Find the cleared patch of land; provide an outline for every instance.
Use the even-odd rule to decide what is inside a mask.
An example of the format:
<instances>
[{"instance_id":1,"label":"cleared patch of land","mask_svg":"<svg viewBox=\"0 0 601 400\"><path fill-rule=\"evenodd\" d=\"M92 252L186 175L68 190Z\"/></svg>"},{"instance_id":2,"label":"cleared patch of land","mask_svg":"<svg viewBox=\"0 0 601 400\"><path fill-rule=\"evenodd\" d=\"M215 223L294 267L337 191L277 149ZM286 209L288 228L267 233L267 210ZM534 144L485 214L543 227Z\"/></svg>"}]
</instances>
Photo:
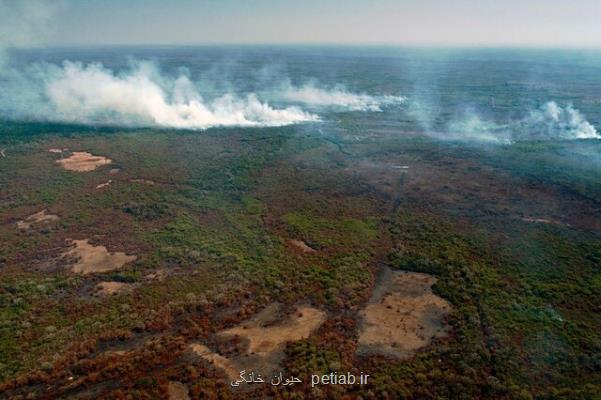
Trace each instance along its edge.
<instances>
[{"instance_id":1,"label":"cleared patch of land","mask_svg":"<svg viewBox=\"0 0 601 400\"><path fill-rule=\"evenodd\" d=\"M190 399L188 390L186 386L180 382L176 381L170 381L168 385L168 395L169 400L188 400Z\"/></svg>"},{"instance_id":2,"label":"cleared patch of land","mask_svg":"<svg viewBox=\"0 0 601 400\"><path fill-rule=\"evenodd\" d=\"M272 304L261 311L255 317L236 326L218 333L217 337L226 338L234 336L243 339L243 348L240 355L230 358L217 354L202 344L193 344L190 349L197 355L211 362L217 367L223 370L230 379L234 379L238 377L241 370L246 369L251 365L253 370L267 375L276 368L283 356L283 351L286 343L301 340L310 336L325 320L326 313L310 306L300 306L292 313L282 319L280 315L281 307L278 303Z\"/></svg>"},{"instance_id":3,"label":"cleared patch of land","mask_svg":"<svg viewBox=\"0 0 601 400\"><path fill-rule=\"evenodd\" d=\"M116 295L117 294L127 292L131 290L132 286L131 284L120 282L101 282L96 285L95 290L97 295L104 296Z\"/></svg>"},{"instance_id":4,"label":"cleared patch of land","mask_svg":"<svg viewBox=\"0 0 601 400\"><path fill-rule=\"evenodd\" d=\"M307 338L322 324L326 316L325 312L309 306L300 306L297 311L287 317L284 321L270 325L273 321L273 317L277 312L277 305L271 305L258 314L256 317L233 328L223 331L221 335L237 335L249 341L247 353L251 354L268 355L282 349L286 342L295 341Z\"/></svg>"},{"instance_id":5,"label":"cleared patch of land","mask_svg":"<svg viewBox=\"0 0 601 400\"><path fill-rule=\"evenodd\" d=\"M223 370L230 379L235 379L239 376L240 370L233 361L216 353L212 351L206 346L201 344L197 343L190 345L190 350L199 356L211 362L218 368Z\"/></svg>"},{"instance_id":6,"label":"cleared patch of land","mask_svg":"<svg viewBox=\"0 0 601 400\"><path fill-rule=\"evenodd\" d=\"M127 255L122 252L109 253L105 246L97 246L91 245L87 239L85 240L72 240L75 247L62 254L65 257L76 258L77 262L73 266L71 270L76 273L87 274L101 272L106 272L118 269L124 265L135 260L137 256L131 255Z\"/></svg>"},{"instance_id":7,"label":"cleared patch of land","mask_svg":"<svg viewBox=\"0 0 601 400\"><path fill-rule=\"evenodd\" d=\"M290 240L290 243L301 250L302 252L307 253L311 253L316 251L316 250L307 245L304 241L300 240L292 239L294 240Z\"/></svg>"},{"instance_id":8,"label":"cleared patch of land","mask_svg":"<svg viewBox=\"0 0 601 400\"><path fill-rule=\"evenodd\" d=\"M142 184L151 185L151 186L155 184L155 182L151 180L143 179L131 179L130 182L133 183L138 183Z\"/></svg>"},{"instance_id":9,"label":"cleared patch of land","mask_svg":"<svg viewBox=\"0 0 601 400\"><path fill-rule=\"evenodd\" d=\"M557 225L561 225L570 226L554 220L543 218L536 218L530 217L528 218L523 218L521 219L525 222L533 223L548 224Z\"/></svg>"},{"instance_id":10,"label":"cleared patch of land","mask_svg":"<svg viewBox=\"0 0 601 400\"><path fill-rule=\"evenodd\" d=\"M43 210L28 216L24 220L18 221L16 225L20 229L24 230L29 229L33 225L43 223L47 223L59 220L60 218L56 215L48 214L46 209Z\"/></svg>"},{"instance_id":11,"label":"cleared patch of land","mask_svg":"<svg viewBox=\"0 0 601 400\"><path fill-rule=\"evenodd\" d=\"M113 161L103 156L95 156L90 153L86 152L73 152L69 157L58 160L56 162L61 165L64 169L73 171L82 172L88 172L94 170L99 167L105 165L109 164Z\"/></svg>"},{"instance_id":12,"label":"cleared patch of land","mask_svg":"<svg viewBox=\"0 0 601 400\"><path fill-rule=\"evenodd\" d=\"M112 182L112 180L107 180L109 181L100 184L96 186L96 189L100 189L106 187L108 187Z\"/></svg>"},{"instance_id":13,"label":"cleared patch of land","mask_svg":"<svg viewBox=\"0 0 601 400\"><path fill-rule=\"evenodd\" d=\"M380 284L376 289L370 302L360 313L362 321L359 339L360 351L380 353L403 358L407 357L417 350L427 345L433 338L444 336L446 332L443 326L443 318L450 311L451 307L449 303L432 292L431 287L437 280L431 275L421 273L398 271L392 271L387 269L382 272Z\"/></svg>"}]
</instances>

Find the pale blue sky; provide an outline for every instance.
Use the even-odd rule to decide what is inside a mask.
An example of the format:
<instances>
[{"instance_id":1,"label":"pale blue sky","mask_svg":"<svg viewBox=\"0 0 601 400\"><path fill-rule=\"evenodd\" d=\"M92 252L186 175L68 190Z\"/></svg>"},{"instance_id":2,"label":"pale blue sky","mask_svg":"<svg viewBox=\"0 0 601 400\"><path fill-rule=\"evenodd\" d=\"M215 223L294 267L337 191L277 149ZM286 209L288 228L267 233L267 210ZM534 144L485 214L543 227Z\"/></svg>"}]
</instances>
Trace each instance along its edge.
<instances>
[{"instance_id":1,"label":"pale blue sky","mask_svg":"<svg viewBox=\"0 0 601 400\"><path fill-rule=\"evenodd\" d=\"M145 43L168 44L191 43L364 43L442 45L592 46L601 47L601 0L338 0L88 0L64 0L64 5L55 13L53 34L47 37L48 44L136 44Z\"/></svg>"}]
</instances>

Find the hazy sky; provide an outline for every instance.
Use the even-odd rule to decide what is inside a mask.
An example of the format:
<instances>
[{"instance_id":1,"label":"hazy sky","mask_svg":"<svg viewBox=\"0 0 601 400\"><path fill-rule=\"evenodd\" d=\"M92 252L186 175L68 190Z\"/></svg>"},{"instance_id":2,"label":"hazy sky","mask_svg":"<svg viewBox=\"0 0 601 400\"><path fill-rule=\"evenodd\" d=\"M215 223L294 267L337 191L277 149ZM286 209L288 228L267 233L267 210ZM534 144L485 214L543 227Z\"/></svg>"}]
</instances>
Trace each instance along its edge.
<instances>
[{"instance_id":1,"label":"hazy sky","mask_svg":"<svg viewBox=\"0 0 601 400\"><path fill-rule=\"evenodd\" d=\"M601 0L335 0L63 0L62 6L54 15L54 30L45 37L48 44L229 43L366 43L463 45L468 44L494 45L601 46Z\"/></svg>"}]
</instances>

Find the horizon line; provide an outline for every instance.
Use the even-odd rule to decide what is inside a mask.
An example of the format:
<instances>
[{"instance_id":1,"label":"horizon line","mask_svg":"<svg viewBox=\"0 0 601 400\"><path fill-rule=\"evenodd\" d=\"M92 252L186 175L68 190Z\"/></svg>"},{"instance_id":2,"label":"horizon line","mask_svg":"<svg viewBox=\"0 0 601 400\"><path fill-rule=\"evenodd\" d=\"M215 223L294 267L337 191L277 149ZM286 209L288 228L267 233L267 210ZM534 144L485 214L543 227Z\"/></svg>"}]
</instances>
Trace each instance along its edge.
<instances>
[{"instance_id":1,"label":"horizon line","mask_svg":"<svg viewBox=\"0 0 601 400\"><path fill-rule=\"evenodd\" d=\"M601 50L601 44L573 44L559 43L555 44L541 43L527 43L522 44L514 43L429 43L403 42L269 42L206 42L132 43L55 43L8 46L4 48L14 50L22 49L65 48L78 48L87 47L91 48L110 47L233 47L258 46L265 47L269 46L278 47L351 47L393 48L438 49L515 49L534 50L538 49L551 50Z\"/></svg>"}]
</instances>

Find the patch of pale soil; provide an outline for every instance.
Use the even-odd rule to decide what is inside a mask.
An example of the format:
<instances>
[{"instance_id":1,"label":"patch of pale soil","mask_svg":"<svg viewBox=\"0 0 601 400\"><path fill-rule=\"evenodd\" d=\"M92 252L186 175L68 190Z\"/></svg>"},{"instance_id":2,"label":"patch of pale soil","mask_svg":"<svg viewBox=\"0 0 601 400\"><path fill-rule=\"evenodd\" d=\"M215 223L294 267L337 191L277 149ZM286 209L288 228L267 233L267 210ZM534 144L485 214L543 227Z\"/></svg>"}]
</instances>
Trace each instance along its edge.
<instances>
[{"instance_id":1,"label":"patch of pale soil","mask_svg":"<svg viewBox=\"0 0 601 400\"><path fill-rule=\"evenodd\" d=\"M73 152L69 157L61 159L56 161L56 163L60 164L64 169L73 171L82 172L88 172L94 170L100 166L109 164L113 161L103 156L95 156L90 153L86 152Z\"/></svg>"},{"instance_id":2,"label":"patch of pale soil","mask_svg":"<svg viewBox=\"0 0 601 400\"><path fill-rule=\"evenodd\" d=\"M103 354L109 356L116 356L120 357L126 355L127 353L127 351L123 350L108 350L103 353Z\"/></svg>"},{"instance_id":3,"label":"patch of pale soil","mask_svg":"<svg viewBox=\"0 0 601 400\"><path fill-rule=\"evenodd\" d=\"M52 153L58 154L64 152L62 151L67 151L69 150L65 148L65 149L56 148L52 148L48 150L51 154Z\"/></svg>"},{"instance_id":4,"label":"patch of pale soil","mask_svg":"<svg viewBox=\"0 0 601 400\"><path fill-rule=\"evenodd\" d=\"M28 216L24 220L18 221L16 225L20 229L24 230L29 229L32 225L42 223L47 223L59 220L59 218L57 215L47 214L47 210L45 209L41 211Z\"/></svg>"},{"instance_id":5,"label":"patch of pale soil","mask_svg":"<svg viewBox=\"0 0 601 400\"><path fill-rule=\"evenodd\" d=\"M286 342L297 341L309 337L313 331L317 329L324 321L326 316L325 312L308 306L302 306L298 308L296 312L288 316L288 318L282 322L266 326L269 323L272 316L277 310L277 305L274 304L261 312L255 318L245 322L233 328L223 331L221 335L236 335L244 338L248 340L249 344L247 352L250 354L267 355L283 348Z\"/></svg>"},{"instance_id":6,"label":"patch of pale soil","mask_svg":"<svg viewBox=\"0 0 601 400\"><path fill-rule=\"evenodd\" d=\"M183 383L176 381L170 381L168 384L168 400L190 400L188 388Z\"/></svg>"},{"instance_id":7,"label":"patch of pale soil","mask_svg":"<svg viewBox=\"0 0 601 400\"><path fill-rule=\"evenodd\" d=\"M100 184L96 186L96 189L102 189L100 188L108 187L112 182L112 180L108 180L107 182Z\"/></svg>"},{"instance_id":8,"label":"patch of pale soil","mask_svg":"<svg viewBox=\"0 0 601 400\"><path fill-rule=\"evenodd\" d=\"M283 351L287 342L302 340L310 336L324 321L327 313L309 306L300 306L283 320L278 319L281 306L277 304L272 304L264 309L253 318L234 327L220 332L216 336L224 338L235 336L242 338L245 346L240 355L232 358L228 358L213 352L204 345L193 345L192 349L194 353L206 359L225 372L230 379L238 379L241 370L250 369L264 375L273 372L283 357Z\"/></svg>"},{"instance_id":9,"label":"patch of pale soil","mask_svg":"<svg viewBox=\"0 0 601 400\"><path fill-rule=\"evenodd\" d=\"M311 253L316 251L316 250L307 245L304 241L300 240L299 240L294 239L290 240L290 243L301 250L302 252L307 253Z\"/></svg>"},{"instance_id":10,"label":"patch of pale soil","mask_svg":"<svg viewBox=\"0 0 601 400\"><path fill-rule=\"evenodd\" d=\"M214 352L204 345L196 343L190 345L190 350L199 356L213 363L217 367L223 370L229 378L233 380L238 378L241 370L233 361Z\"/></svg>"},{"instance_id":11,"label":"patch of pale soil","mask_svg":"<svg viewBox=\"0 0 601 400\"><path fill-rule=\"evenodd\" d=\"M379 284L374 293L368 305L360 312L361 324L359 339L359 347L360 351L381 353L402 358L408 357L416 351L430 343L433 338L445 336L447 332L443 325L443 319L452 307L447 301L434 294L431 289L432 285L436 282L436 278L428 274L400 271L394 271L387 269L382 272Z\"/></svg>"},{"instance_id":12,"label":"patch of pale soil","mask_svg":"<svg viewBox=\"0 0 601 400\"><path fill-rule=\"evenodd\" d=\"M167 271L162 269L145 275L145 279L152 280L163 281L168 275Z\"/></svg>"},{"instance_id":13,"label":"patch of pale soil","mask_svg":"<svg viewBox=\"0 0 601 400\"><path fill-rule=\"evenodd\" d=\"M109 172L110 175L116 175L119 171L120 173L120 169L116 168L112 168L114 169L110 169Z\"/></svg>"},{"instance_id":14,"label":"patch of pale soil","mask_svg":"<svg viewBox=\"0 0 601 400\"><path fill-rule=\"evenodd\" d=\"M523 218L521 219L525 222L534 223L538 223L555 225L559 225L570 226L563 223L554 220L541 218Z\"/></svg>"},{"instance_id":15,"label":"patch of pale soil","mask_svg":"<svg viewBox=\"0 0 601 400\"><path fill-rule=\"evenodd\" d=\"M145 179L131 179L130 182L133 183L137 183L149 185L154 185L155 183L154 181Z\"/></svg>"},{"instance_id":16,"label":"patch of pale soil","mask_svg":"<svg viewBox=\"0 0 601 400\"><path fill-rule=\"evenodd\" d=\"M94 246L89 244L89 240L73 240L72 242L76 246L62 254L63 256L76 258L77 262L72 266L72 272L86 274L101 272L106 272L118 269L127 263L134 261L137 257L134 255L127 255L122 252L118 252L112 253L108 252L105 246Z\"/></svg>"},{"instance_id":17,"label":"patch of pale soil","mask_svg":"<svg viewBox=\"0 0 601 400\"><path fill-rule=\"evenodd\" d=\"M95 290L95 294L102 296L109 296L130 291L132 289L133 285L127 283L119 282L101 282L96 285Z\"/></svg>"}]
</instances>

